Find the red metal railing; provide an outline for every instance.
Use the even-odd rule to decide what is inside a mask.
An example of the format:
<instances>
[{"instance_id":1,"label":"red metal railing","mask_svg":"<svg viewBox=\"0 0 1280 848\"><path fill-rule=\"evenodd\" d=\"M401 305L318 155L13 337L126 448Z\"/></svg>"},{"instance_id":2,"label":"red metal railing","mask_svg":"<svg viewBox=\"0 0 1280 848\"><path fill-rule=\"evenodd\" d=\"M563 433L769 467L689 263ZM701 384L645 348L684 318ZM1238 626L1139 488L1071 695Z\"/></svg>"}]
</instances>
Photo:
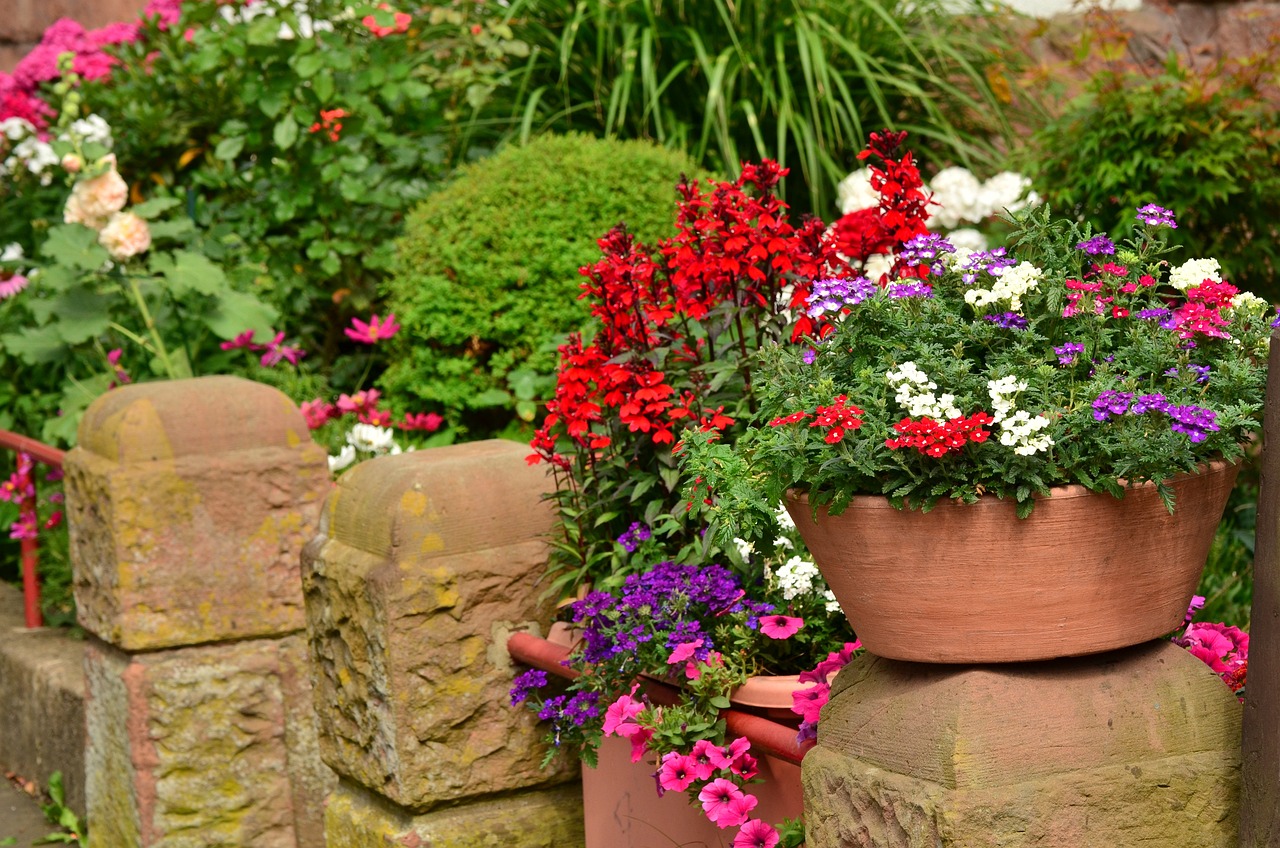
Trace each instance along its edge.
<instances>
[{"instance_id":1,"label":"red metal railing","mask_svg":"<svg viewBox=\"0 0 1280 848\"><path fill-rule=\"evenodd\" d=\"M43 626L40 597L40 589L37 571L38 563L38 539L34 536L25 536L20 539L24 602L24 622L29 629ZM14 451L52 468L62 469L64 451L11 431L0 429L0 447ZM35 511L37 506L35 489L18 505L25 511ZM31 481L34 488L35 479L33 474Z\"/></svg>"},{"instance_id":2,"label":"red metal railing","mask_svg":"<svg viewBox=\"0 0 1280 848\"><path fill-rule=\"evenodd\" d=\"M725 719L727 731L733 735L745 737L754 748L763 750L785 761L798 765L813 743L797 744L795 729L769 719L732 709L721 710L721 717ZM571 680L579 673L560 664L569 656L569 649L527 633L516 633L508 638L507 649L512 658L522 663ZM656 681L647 681L646 686L651 698L660 703L675 703L680 696L676 688Z\"/></svg>"}]
</instances>

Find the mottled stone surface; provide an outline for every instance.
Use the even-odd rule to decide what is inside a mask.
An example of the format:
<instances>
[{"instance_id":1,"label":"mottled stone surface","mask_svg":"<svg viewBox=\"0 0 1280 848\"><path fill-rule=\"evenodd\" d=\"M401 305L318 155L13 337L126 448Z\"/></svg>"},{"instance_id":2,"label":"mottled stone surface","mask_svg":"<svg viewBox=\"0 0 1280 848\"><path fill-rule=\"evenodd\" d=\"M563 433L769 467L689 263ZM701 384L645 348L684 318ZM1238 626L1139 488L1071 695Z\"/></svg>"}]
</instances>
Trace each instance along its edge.
<instances>
[{"instance_id":1,"label":"mottled stone surface","mask_svg":"<svg viewBox=\"0 0 1280 848\"><path fill-rule=\"evenodd\" d=\"M1186 844L1224 848L1235 845L1238 816L1241 708L1232 694L1204 664L1168 641L1160 641L1095 657L1050 662L966 667L933 666L864 656L839 673L823 715L817 747L806 756L802 769L809 848L876 846L883 848L969 848L976 846L1156 846Z\"/></svg>"},{"instance_id":2,"label":"mottled stone surface","mask_svg":"<svg viewBox=\"0 0 1280 848\"><path fill-rule=\"evenodd\" d=\"M317 700L323 757L335 771L417 812L454 800L570 779L574 770L566 763L552 771L539 768L544 752L539 740L545 733L529 710L510 708L508 693L514 671L504 648L507 635L516 628L537 629L549 619L549 606L539 599L552 513L541 497L551 483L542 470L524 464L525 448L512 442L488 441L379 458L362 464L343 476L326 505L320 534L305 548L303 565L309 638L317 675Z\"/></svg>"},{"instance_id":3,"label":"mottled stone surface","mask_svg":"<svg viewBox=\"0 0 1280 848\"><path fill-rule=\"evenodd\" d=\"M323 774L311 729L310 688L298 672L305 662L305 645L301 635L280 639L254 640L130 656L92 639L86 651L88 747L86 758L90 845L111 848L123 846L293 848L322 845L322 799L335 780Z\"/></svg>"},{"instance_id":4,"label":"mottled stone surface","mask_svg":"<svg viewBox=\"0 0 1280 848\"><path fill-rule=\"evenodd\" d=\"M344 848L580 848L584 845L582 797L576 786L528 790L442 808L417 816L356 785L343 781L328 801L325 819L327 846Z\"/></svg>"},{"instance_id":5,"label":"mottled stone surface","mask_svg":"<svg viewBox=\"0 0 1280 848\"><path fill-rule=\"evenodd\" d=\"M230 376L123 386L97 399L84 414L77 447L66 458L66 494L79 623L92 633L128 651L296 632L304 626L299 568L301 547L314 535L320 504L331 485L325 452L310 440L304 419L289 399L271 387Z\"/></svg>"}]
</instances>

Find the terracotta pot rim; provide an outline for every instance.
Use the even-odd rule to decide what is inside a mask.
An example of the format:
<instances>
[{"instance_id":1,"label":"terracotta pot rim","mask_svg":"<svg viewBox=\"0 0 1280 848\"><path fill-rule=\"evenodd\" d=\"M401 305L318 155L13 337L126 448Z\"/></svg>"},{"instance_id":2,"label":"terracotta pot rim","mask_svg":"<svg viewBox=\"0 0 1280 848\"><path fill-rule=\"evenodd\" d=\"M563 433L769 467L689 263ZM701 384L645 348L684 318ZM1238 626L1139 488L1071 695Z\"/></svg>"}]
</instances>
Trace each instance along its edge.
<instances>
[{"instance_id":1,"label":"terracotta pot rim","mask_svg":"<svg viewBox=\"0 0 1280 848\"><path fill-rule=\"evenodd\" d=\"M1051 499L1059 501L1070 499L1099 496L1111 497L1108 493L1091 490L1081 484L1075 483L1052 487L1048 496L1037 494L1032 497L1039 502ZM1166 483L1173 484L1186 479L1220 472L1241 462L1240 458L1230 461L1220 458L1200 464L1194 471L1180 473L1167 479ZM939 499L934 508L986 508L996 505L1012 505L1016 501L1003 499L993 495L983 495L973 504L951 499ZM861 494L850 498L849 507L863 509L886 509L899 510L891 504L887 495ZM786 491L786 497L808 505L807 492L793 488ZM1126 490L1137 490L1154 487L1154 483L1147 481L1134 486L1125 485ZM916 511L908 505L907 511Z\"/></svg>"}]
</instances>

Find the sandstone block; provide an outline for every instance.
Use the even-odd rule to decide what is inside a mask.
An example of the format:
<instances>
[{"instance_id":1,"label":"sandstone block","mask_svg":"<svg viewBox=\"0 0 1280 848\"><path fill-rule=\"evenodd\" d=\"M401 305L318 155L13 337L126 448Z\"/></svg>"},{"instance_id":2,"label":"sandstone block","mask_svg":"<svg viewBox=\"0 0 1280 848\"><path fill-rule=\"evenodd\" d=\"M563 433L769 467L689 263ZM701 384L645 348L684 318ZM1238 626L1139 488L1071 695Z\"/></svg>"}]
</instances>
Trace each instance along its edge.
<instances>
[{"instance_id":1,"label":"sandstone block","mask_svg":"<svg viewBox=\"0 0 1280 848\"><path fill-rule=\"evenodd\" d=\"M866 655L840 672L823 715L817 747L805 757L802 774L809 848L870 846L922 848L996 846L1138 846L1168 844L1234 847L1238 822L1241 707L1230 691L1202 662L1168 641L1161 640L1121 651L1073 660L991 666L950 667L898 662Z\"/></svg>"},{"instance_id":2,"label":"sandstone block","mask_svg":"<svg viewBox=\"0 0 1280 848\"><path fill-rule=\"evenodd\" d=\"M301 546L315 534L320 504L331 486L325 451L311 441L303 417L287 396L270 387L229 376L122 386L97 399L86 411L78 436L79 445L66 456L66 493L79 622L91 633L130 651L296 632L304 626L299 568Z\"/></svg>"},{"instance_id":3,"label":"sandstone block","mask_svg":"<svg viewBox=\"0 0 1280 848\"><path fill-rule=\"evenodd\" d=\"M131 656L93 639L86 650L88 748L86 754L89 844L103 848L126 846L177 848L227 847L286 848L322 845L322 800L335 781L324 773L315 747L308 680L298 675L307 651L301 636L163 651Z\"/></svg>"},{"instance_id":4,"label":"sandstone block","mask_svg":"<svg viewBox=\"0 0 1280 848\"><path fill-rule=\"evenodd\" d=\"M570 779L570 765L551 771L541 769L543 732L529 711L510 708L508 693L514 671L504 648L507 635L516 628L536 629L549 619L549 605L539 600L552 512L541 498L550 482L541 469L524 464L525 449L512 442L490 441L377 458L345 473L326 505L320 534L305 548L303 562L309 637L317 676L317 701L323 758L335 771L417 812L459 799Z\"/></svg>"},{"instance_id":5,"label":"sandstone block","mask_svg":"<svg viewBox=\"0 0 1280 848\"><path fill-rule=\"evenodd\" d=\"M325 820L327 845L345 848L579 848L584 845L582 797L576 786L533 790L443 808L416 816L357 786L343 780L328 802Z\"/></svg>"}]
</instances>

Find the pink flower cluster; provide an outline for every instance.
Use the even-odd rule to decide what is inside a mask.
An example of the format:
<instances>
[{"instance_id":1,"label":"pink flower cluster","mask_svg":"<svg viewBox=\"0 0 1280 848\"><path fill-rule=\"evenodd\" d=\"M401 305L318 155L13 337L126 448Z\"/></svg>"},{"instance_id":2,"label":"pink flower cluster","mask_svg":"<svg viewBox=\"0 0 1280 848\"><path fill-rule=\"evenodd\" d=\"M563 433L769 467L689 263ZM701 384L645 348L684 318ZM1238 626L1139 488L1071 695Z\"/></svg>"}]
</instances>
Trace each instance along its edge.
<instances>
[{"instance_id":1,"label":"pink flower cluster","mask_svg":"<svg viewBox=\"0 0 1280 848\"><path fill-rule=\"evenodd\" d=\"M377 408L381 393L374 388L350 394L340 394L336 404L327 402L320 398L302 402L301 411L310 430L317 430L329 421L352 415L361 423L384 427L394 426L403 431L415 431L434 432L444 423L443 417L436 413L405 413L402 420L393 424L390 411Z\"/></svg>"},{"instance_id":2,"label":"pink flower cluster","mask_svg":"<svg viewBox=\"0 0 1280 848\"><path fill-rule=\"evenodd\" d=\"M77 21L62 17L46 29L39 43L18 64L11 75L0 71L0 120L13 117L25 119L40 129L44 129L55 112L39 95L40 86L59 77L58 62L61 54L73 53L72 71L85 79L95 80L109 75L116 61L105 50L108 46L132 43L138 39L141 28L140 22L118 22L87 32ZM164 29L179 19L182 0L152 0L143 11L142 20L156 18L158 27Z\"/></svg>"},{"instance_id":3,"label":"pink flower cluster","mask_svg":"<svg viewBox=\"0 0 1280 848\"><path fill-rule=\"evenodd\" d=\"M244 331L231 340L220 344L222 350L246 349L252 351L264 351L259 362L264 367L273 367L284 360L296 366L306 354L302 348L284 345L285 333L280 331L274 335L273 339L265 344L254 343L255 330L250 329Z\"/></svg>"},{"instance_id":4,"label":"pink flower cluster","mask_svg":"<svg viewBox=\"0 0 1280 848\"><path fill-rule=\"evenodd\" d=\"M1209 666L1237 695L1241 695L1246 685L1249 636L1237 627L1219 623L1191 622L1175 641Z\"/></svg>"},{"instance_id":5,"label":"pink flower cluster","mask_svg":"<svg viewBox=\"0 0 1280 848\"><path fill-rule=\"evenodd\" d=\"M0 482L0 500L15 503L19 508L19 518L11 525L9 537L13 539L36 539L40 524L37 509L34 468L35 463L31 456L21 451L17 455L17 469L7 480ZM43 529L53 529L61 523L63 515L61 510L55 510L43 524ZM46 481L57 481L63 477L60 468L47 472ZM51 503L61 503L62 493L52 493L48 499Z\"/></svg>"},{"instance_id":6,"label":"pink flower cluster","mask_svg":"<svg viewBox=\"0 0 1280 848\"><path fill-rule=\"evenodd\" d=\"M840 651L832 653L812 670L801 673L798 679L799 683L814 683L814 686L793 692L793 702L792 711L801 717L802 721L798 731L797 742L801 743L816 738L816 730L821 709L828 701L830 690L829 679L848 663L862 646L860 640L850 643L846 643Z\"/></svg>"}]
</instances>

